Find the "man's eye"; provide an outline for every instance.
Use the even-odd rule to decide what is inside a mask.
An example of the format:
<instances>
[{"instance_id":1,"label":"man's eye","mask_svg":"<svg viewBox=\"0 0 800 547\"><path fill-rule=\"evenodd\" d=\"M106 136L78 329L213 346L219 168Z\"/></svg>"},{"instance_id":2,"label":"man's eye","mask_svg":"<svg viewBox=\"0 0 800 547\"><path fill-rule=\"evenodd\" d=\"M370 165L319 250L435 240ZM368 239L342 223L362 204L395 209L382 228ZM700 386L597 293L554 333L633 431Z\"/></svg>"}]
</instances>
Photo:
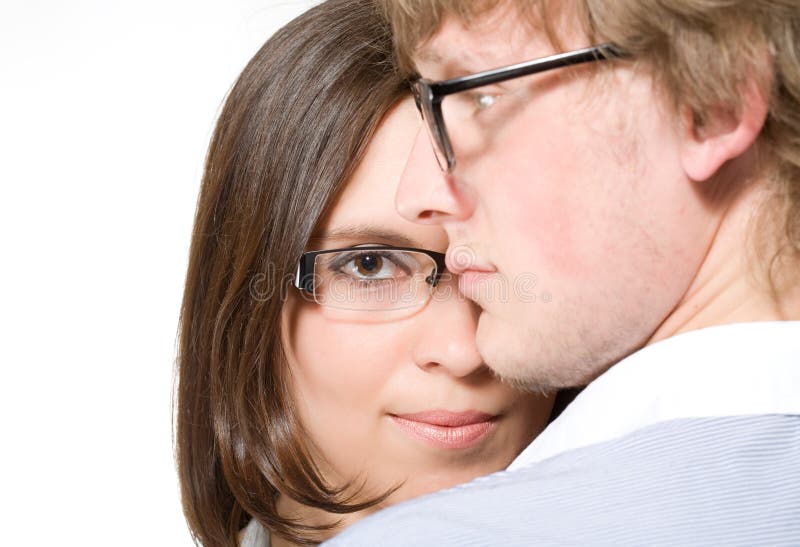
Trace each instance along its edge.
<instances>
[{"instance_id":1,"label":"man's eye","mask_svg":"<svg viewBox=\"0 0 800 547\"><path fill-rule=\"evenodd\" d=\"M488 93L476 93L473 95L473 99L476 110L480 111L485 110L492 106L496 102L497 98L496 96Z\"/></svg>"}]
</instances>

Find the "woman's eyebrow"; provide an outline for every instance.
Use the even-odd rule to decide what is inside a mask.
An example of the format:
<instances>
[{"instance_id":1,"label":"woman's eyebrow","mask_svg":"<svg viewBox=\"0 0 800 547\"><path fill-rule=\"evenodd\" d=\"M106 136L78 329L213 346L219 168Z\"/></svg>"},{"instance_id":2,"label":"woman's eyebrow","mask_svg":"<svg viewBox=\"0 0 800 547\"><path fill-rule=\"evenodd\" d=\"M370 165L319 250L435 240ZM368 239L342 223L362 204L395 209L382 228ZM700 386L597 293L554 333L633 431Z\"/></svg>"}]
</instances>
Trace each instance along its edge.
<instances>
[{"instance_id":1,"label":"woman's eyebrow","mask_svg":"<svg viewBox=\"0 0 800 547\"><path fill-rule=\"evenodd\" d=\"M362 241L373 240L383 242L388 242L394 245L408 247L420 247L420 243L401 233L381 226L361 224L356 225L348 225L338 226L332 229L313 234L308 241L349 240L357 240Z\"/></svg>"}]
</instances>

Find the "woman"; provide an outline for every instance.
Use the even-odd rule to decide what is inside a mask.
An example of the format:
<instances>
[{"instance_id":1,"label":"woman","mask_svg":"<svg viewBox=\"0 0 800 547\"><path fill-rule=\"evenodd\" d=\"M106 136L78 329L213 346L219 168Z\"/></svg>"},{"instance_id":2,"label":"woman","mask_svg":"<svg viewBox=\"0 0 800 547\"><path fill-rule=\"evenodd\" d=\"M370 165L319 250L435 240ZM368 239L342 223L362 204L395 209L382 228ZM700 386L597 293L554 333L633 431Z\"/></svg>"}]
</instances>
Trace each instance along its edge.
<instances>
[{"instance_id":1,"label":"woman","mask_svg":"<svg viewBox=\"0 0 800 547\"><path fill-rule=\"evenodd\" d=\"M519 392L499 382L482 362L474 346L475 308L457 294L457 283L443 271L444 231L407 222L394 211L394 190L420 122L403 84L394 73L389 33L368 0L330 0L305 13L273 36L249 63L228 96L210 145L197 211L181 319L177 413L177 455L185 513L194 537L205 545L311 545L328 538L352 522L384 506L465 481L504 468L545 425L552 405L551 398Z\"/></svg>"}]
</instances>

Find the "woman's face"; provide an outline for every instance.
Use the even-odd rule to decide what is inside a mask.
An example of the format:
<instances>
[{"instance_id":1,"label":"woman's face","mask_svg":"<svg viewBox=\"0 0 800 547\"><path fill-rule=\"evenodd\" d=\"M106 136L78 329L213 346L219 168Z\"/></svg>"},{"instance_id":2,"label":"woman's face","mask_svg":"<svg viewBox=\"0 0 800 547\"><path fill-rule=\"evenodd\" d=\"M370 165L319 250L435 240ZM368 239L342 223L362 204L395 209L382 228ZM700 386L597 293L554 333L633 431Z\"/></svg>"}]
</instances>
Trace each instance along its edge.
<instances>
[{"instance_id":1,"label":"woman's face","mask_svg":"<svg viewBox=\"0 0 800 547\"><path fill-rule=\"evenodd\" d=\"M367 495L376 495L404 481L404 485L388 499L392 503L461 483L505 467L543 429L551 409L553 399L515 390L494 377L477 352L474 340L478 310L457 292L457 280L444 278L427 304L413 312L345 312L324 307L292 293L283 310L285 348L289 359L293 393L303 423L323 458L319 463L328 480L335 484L365 478ZM412 102L404 99L386 117L367 149L366 155L327 216L322 221L307 250L334 249L368 244L408 246L443 252L447 246L446 233L439 227L414 224L400 217L393 206L396 186L420 123Z\"/></svg>"}]
</instances>

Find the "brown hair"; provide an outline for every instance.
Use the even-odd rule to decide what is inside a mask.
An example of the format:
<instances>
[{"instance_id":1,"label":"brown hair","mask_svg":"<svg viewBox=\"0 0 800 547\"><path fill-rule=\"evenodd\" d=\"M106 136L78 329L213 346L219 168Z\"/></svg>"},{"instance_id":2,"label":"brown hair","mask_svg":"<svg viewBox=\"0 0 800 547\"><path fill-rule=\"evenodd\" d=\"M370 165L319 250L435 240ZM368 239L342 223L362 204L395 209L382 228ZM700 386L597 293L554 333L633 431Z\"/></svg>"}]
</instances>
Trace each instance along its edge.
<instances>
[{"instance_id":1,"label":"brown hair","mask_svg":"<svg viewBox=\"0 0 800 547\"><path fill-rule=\"evenodd\" d=\"M561 49L555 30L567 14L577 14L578 24L593 43L613 42L630 53L636 61L652 68L657 81L673 104L689 106L699 121L703 121L703 113L722 105L741 107L741 86L748 77L755 77L769 99L769 114L758 141L764 164L774 181L773 190L783 214L763 211L779 221L783 248L775 250L775 257L797 258L800 254L800 7L797 0L575 0L568 2L545 0L377 0L392 26L399 66L407 73L413 72L412 56L439 28L446 16L452 16L470 26L476 19L499 8L514 8L526 23L545 32L557 49Z\"/></svg>"},{"instance_id":2,"label":"brown hair","mask_svg":"<svg viewBox=\"0 0 800 547\"><path fill-rule=\"evenodd\" d=\"M289 391L286 360L281 343L280 316L284 295L298 259L317 222L357 164L383 115L408 89L394 69L390 32L370 0L328 0L298 17L271 37L245 68L228 95L210 143L198 202L179 328L176 452L184 512L195 540L209 546L237 544L237 534L251 516L273 532L304 546L321 540L320 533L336 525L311 526L280 516L276 506L279 493L324 511L341 514L371 507L389 495L355 503L357 492L345 495L353 485L328 485L313 458L313 446L298 420ZM253 281L258 279L258 295L252 294Z\"/></svg>"}]
</instances>

